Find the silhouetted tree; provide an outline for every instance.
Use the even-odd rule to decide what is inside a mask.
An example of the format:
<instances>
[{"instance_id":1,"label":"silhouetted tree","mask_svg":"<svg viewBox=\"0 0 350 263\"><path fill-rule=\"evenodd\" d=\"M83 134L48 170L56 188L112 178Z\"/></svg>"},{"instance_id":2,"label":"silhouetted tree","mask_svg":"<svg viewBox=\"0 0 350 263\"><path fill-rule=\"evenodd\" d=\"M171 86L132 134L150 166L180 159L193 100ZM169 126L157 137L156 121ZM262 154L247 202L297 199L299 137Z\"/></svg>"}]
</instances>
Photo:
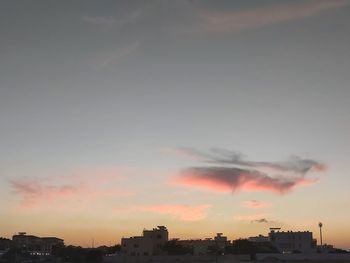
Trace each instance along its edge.
<instances>
[{"instance_id":1,"label":"silhouetted tree","mask_svg":"<svg viewBox=\"0 0 350 263\"><path fill-rule=\"evenodd\" d=\"M87 249L83 249L82 247L70 246L66 246L68 247L59 247L55 250L54 255L62 259L62 261L67 262L84 262L86 259Z\"/></svg>"}]
</instances>

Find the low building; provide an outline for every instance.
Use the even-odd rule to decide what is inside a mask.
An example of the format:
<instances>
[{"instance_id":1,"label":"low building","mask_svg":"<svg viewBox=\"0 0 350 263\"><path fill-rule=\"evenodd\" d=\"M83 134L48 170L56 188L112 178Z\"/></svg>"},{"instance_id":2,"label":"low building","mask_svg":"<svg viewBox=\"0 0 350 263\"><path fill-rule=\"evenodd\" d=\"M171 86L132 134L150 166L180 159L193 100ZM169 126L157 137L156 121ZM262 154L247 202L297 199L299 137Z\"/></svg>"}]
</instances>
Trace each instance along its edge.
<instances>
[{"instance_id":1,"label":"low building","mask_svg":"<svg viewBox=\"0 0 350 263\"><path fill-rule=\"evenodd\" d=\"M216 252L214 251L224 253L225 249L225 248L229 243L226 236L225 235L224 237L222 233L217 233L213 240L213 238L198 239L192 240L178 240L177 242L182 245L185 246L192 247L193 249L193 254L196 255L205 255L209 253Z\"/></svg>"},{"instance_id":2,"label":"low building","mask_svg":"<svg viewBox=\"0 0 350 263\"><path fill-rule=\"evenodd\" d=\"M291 231L276 231L276 229L271 229L269 235L269 239L272 244L282 253L314 253L316 250L316 241L313 237L312 232L306 231L299 231L295 232Z\"/></svg>"},{"instance_id":3,"label":"low building","mask_svg":"<svg viewBox=\"0 0 350 263\"><path fill-rule=\"evenodd\" d=\"M16 235L14 235L12 239L13 245L14 247L27 251L36 252L46 254L51 254L52 252L53 247L57 245L64 245L64 240L56 237L40 237L32 235L28 235L24 232L21 232Z\"/></svg>"},{"instance_id":4,"label":"low building","mask_svg":"<svg viewBox=\"0 0 350 263\"><path fill-rule=\"evenodd\" d=\"M156 228L151 229L153 230L148 230L144 229L142 236L136 236L128 238L122 238L121 243L121 250L122 254L129 256L145 256L158 255L162 254L162 248L168 240L168 229L164 226L159 226Z\"/></svg>"}]
</instances>

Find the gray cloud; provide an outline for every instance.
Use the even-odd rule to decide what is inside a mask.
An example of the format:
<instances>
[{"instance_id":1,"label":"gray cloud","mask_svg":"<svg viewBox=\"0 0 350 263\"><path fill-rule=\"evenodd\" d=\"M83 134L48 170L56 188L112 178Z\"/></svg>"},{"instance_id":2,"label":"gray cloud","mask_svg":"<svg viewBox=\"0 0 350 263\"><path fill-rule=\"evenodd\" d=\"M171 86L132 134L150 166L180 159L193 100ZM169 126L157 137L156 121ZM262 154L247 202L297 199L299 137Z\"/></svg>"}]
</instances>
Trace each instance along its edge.
<instances>
[{"instance_id":1,"label":"gray cloud","mask_svg":"<svg viewBox=\"0 0 350 263\"><path fill-rule=\"evenodd\" d=\"M210 163L223 164L227 164L240 166L252 168L269 168L273 169L277 171L286 172L293 172L297 174L304 175L312 170L318 171L322 171L326 169L326 165L317 161L309 159L304 159L297 156L294 156L283 162L276 162L254 161L250 161L245 159L243 155L237 152L219 148L213 148L206 152L200 151L196 149L187 147L183 147L178 149L183 152L189 156L196 157L200 160Z\"/></svg>"}]
</instances>

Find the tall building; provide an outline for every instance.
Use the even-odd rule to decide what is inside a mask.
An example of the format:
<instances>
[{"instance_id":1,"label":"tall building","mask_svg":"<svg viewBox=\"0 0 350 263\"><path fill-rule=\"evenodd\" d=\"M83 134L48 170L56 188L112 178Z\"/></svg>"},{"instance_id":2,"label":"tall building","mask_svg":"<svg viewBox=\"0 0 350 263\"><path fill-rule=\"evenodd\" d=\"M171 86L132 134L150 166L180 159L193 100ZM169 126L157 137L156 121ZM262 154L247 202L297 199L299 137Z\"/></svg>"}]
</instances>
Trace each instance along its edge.
<instances>
[{"instance_id":1,"label":"tall building","mask_svg":"<svg viewBox=\"0 0 350 263\"><path fill-rule=\"evenodd\" d=\"M144 229L142 236L136 236L128 238L122 238L121 243L121 250L124 255L133 256L146 256L157 255L162 254L162 248L168 240L168 229L164 226L159 226L156 228L151 229L153 230L148 230Z\"/></svg>"}]
</instances>

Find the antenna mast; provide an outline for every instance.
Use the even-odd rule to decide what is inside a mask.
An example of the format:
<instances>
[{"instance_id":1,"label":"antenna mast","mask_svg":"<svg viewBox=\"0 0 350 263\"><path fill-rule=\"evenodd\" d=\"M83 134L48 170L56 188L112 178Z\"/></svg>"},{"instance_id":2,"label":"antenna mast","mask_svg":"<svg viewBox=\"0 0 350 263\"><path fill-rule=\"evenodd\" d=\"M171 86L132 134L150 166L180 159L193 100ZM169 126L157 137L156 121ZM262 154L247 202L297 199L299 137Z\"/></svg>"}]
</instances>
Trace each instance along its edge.
<instances>
[{"instance_id":1,"label":"antenna mast","mask_svg":"<svg viewBox=\"0 0 350 263\"><path fill-rule=\"evenodd\" d=\"M320 231L320 241L321 247L323 245L322 234L322 227L323 225L320 221L319 225Z\"/></svg>"}]
</instances>

